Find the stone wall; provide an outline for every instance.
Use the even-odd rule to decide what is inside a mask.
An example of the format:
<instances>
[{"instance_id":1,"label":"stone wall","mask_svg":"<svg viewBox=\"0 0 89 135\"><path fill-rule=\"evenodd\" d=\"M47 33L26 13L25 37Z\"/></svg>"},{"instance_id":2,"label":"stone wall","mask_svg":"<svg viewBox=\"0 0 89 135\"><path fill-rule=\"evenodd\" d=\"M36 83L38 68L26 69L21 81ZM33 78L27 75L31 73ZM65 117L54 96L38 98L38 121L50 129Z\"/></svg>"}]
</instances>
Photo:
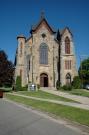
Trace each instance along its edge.
<instances>
[{"instance_id":1,"label":"stone wall","mask_svg":"<svg viewBox=\"0 0 89 135\"><path fill-rule=\"evenodd\" d=\"M42 73L46 73L48 75L49 81L49 86L52 87L53 87L53 46L55 47L54 50L54 57L56 57L57 56L58 58L58 52L57 54L58 50L58 45L54 39L54 35L51 34L48 30L49 29L46 29L44 25L37 31L37 32L33 34L33 43L32 47L33 61L34 65L33 63L33 73L34 83L39 84L40 84L40 74ZM40 60L39 55L39 48L41 44L42 43L46 43L48 46L48 65L43 65L39 63L39 58ZM57 71L56 66L57 68L57 63L56 60L54 66L55 72L55 76L56 76L55 80L57 80ZM42 33L45 33L46 37L44 38L42 37ZM31 79L30 77L30 81L32 81Z\"/></svg>"},{"instance_id":2,"label":"stone wall","mask_svg":"<svg viewBox=\"0 0 89 135\"><path fill-rule=\"evenodd\" d=\"M25 37L19 37L18 40L17 58L17 60L15 74L15 78L20 75L20 70L22 70L22 86L24 86L29 83L27 82L32 82L36 84L40 84L40 74L45 73L48 75L48 86L51 87L55 87L57 82L59 73L58 72L58 61L60 60L60 76L61 85L62 85L66 84L66 80L65 77L67 73L70 73L71 77L71 80L73 80L74 76L78 75L77 74L76 65L76 60L74 51L74 47L72 35L68 29L66 29L61 37L61 41L60 44L59 43L56 39L55 41L55 35L50 31L49 30L45 25L41 25L41 26L37 31L32 34L32 37L27 40L26 41ZM48 65L44 65L40 64L39 59L40 59L39 50L41 43L46 43L48 46ZM66 36L68 36L70 40L70 54L65 54L65 40ZM65 60L71 60L72 62L72 66L70 70L66 70L65 67ZM30 69L28 72L28 67L27 56L29 56L30 64ZM22 55L20 55L20 49L22 43ZM42 37L42 34L45 33L45 38ZM60 57L59 54L59 45L60 45Z\"/></svg>"},{"instance_id":3,"label":"stone wall","mask_svg":"<svg viewBox=\"0 0 89 135\"><path fill-rule=\"evenodd\" d=\"M73 39L71 34L67 28L62 36L61 41L61 54L60 58L61 62L61 65L60 70L61 68L60 73L61 71L60 76L61 84L62 86L66 84L66 74L69 73L70 73L71 77L71 81L73 81L74 76L78 75L77 74L76 66L76 62L74 48ZM65 54L65 38L68 37L69 37L70 41L70 54ZM66 68L65 70L65 60L71 60L72 64L71 62L71 69L67 70Z\"/></svg>"}]
</instances>

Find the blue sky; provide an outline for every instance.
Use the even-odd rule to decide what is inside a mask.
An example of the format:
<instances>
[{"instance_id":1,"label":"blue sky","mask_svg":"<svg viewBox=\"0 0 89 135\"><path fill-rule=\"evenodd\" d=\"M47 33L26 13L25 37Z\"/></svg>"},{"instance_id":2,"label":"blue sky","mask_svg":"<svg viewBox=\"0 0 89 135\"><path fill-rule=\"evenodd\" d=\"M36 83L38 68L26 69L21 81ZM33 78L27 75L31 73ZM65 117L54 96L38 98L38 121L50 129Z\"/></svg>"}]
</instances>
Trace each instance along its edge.
<instances>
[{"instance_id":1,"label":"blue sky","mask_svg":"<svg viewBox=\"0 0 89 135\"><path fill-rule=\"evenodd\" d=\"M72 32L74 37L75 49L77 61L77 65L79 66L80 61L80 57L81 55L85 55L89 56L89 0L0 0L0 49L5 50L10 60L11 60L14 62L16 47L17 47L17 39L16 39L19 34L23 34L27 37L29 37L30 33L29 33L31 26L31 25L35 24L39 21L41 12L43 10L45 11L45 15L50 25L51 25L56 29L62 29L66 26L68 26Z\"/></svg>"}]
</instances>

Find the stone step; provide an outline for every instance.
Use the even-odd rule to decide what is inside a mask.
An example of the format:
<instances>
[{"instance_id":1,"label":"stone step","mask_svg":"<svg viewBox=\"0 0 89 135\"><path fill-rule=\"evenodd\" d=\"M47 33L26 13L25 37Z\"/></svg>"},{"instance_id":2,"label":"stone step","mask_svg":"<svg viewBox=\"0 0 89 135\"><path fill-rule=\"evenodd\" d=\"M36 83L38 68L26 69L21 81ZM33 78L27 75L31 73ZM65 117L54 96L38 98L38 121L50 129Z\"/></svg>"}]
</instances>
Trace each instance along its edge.
<instances>
[{"instance_id":1,"label":"stone step","mask_svg":"<svg viewBox=\"0 0 89 135\"><path fill-rule=\"evenodd\" d=\"M40 87L40 89L45 90L56 90L56 88L54 87Z\"/></svg>"}]
</instances>

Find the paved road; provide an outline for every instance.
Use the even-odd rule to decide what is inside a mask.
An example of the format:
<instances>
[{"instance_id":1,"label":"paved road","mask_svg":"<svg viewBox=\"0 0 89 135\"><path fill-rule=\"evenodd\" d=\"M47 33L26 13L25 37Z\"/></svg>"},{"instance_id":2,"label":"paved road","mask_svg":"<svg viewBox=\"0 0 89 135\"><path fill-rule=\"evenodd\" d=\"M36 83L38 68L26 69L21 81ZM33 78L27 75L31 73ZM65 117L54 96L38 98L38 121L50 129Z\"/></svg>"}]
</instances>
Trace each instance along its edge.
<instances>
[{"instance_id":1,"label":"paved road","mask_svg":"<svg viewBox=\"0 0 89 135\"><path fill-rule=\"evenodd\" d=\"M84 135L78 129L74 128L67 127L62 123L59 122L59 123L54 120L49 118L50 117L44 117L46 116L39 114L41 113L34 112L34 110L28 109L27 108L22 106L9 101L7 101L4 99L0 99L0 135Z\"/></svg>"}]
</instances>

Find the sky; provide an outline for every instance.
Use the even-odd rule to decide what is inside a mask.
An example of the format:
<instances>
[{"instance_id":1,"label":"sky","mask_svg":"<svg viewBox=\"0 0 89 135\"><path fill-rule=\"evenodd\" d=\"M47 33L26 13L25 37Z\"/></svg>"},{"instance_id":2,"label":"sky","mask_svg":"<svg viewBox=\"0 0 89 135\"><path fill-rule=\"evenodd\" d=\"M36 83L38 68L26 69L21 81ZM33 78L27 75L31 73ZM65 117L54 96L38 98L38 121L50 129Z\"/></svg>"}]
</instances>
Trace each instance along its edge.
<instances>
[{"instance_id":1,"label":"sky","mask_svg":"<svg viewBox=\"0 0 89 135\"><path fill-rule=\"evenodd\" d=\"M89 57L89 0L0 0L0 49L5 51L10 61L14 62L16 49L17 47L17 36L21 34L22 34L28 38L30 36L30 32L31 26L35 24L39 21L41 14L42 10L43 11L45 12L45 16L49 24L57 30L58 29L60 30L67 26L67 28L68 26L73 34L73 39L75 47L75 51L77 62L77 67L79 67L80 62L80 58L82 58Z\"/></svg>"}]
</instances>

